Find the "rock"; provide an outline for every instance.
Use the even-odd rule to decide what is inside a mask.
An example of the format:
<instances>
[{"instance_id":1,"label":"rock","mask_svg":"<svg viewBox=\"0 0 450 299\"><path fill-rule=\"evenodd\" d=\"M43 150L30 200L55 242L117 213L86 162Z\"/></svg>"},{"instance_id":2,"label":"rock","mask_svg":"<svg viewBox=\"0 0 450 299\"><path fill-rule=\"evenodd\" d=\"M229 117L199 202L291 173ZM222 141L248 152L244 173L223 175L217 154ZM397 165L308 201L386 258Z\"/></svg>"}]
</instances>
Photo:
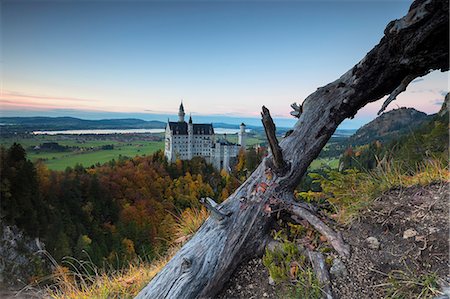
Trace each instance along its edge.
<instances>
[{"instance_id":1,"label":"rock","mask_svg":"<svg viewBox=\"0 0 450 299\"><path fill-rule=\"evenodd\" d=\"M339 258L335 258L333 261L333 264L331 268L330 269L330 274L337 278L338 277L344 277L348 276L348 272L344 264Z\"/></svg>"},{"instance_id":2,"label":"rock","mask_svg":"<svg viewBox=\"0 0 450 299\"><path fill-rule=\"evenodd\" d=\"M15 226L10 226L0 225L0 283L11 284L16 284L18 281L25 282L32 276L39 272L43 271L47 266L45 258L41 255L36 253L46 248L37 238L34 239L24 234L25 233Z\"/></svg>"},{"instance_id":3,"label":"rock","mask_svg":"<svg viewBox=\"0 0 450 299\"><path fill-rule=\"evenodd\" d=\"M373 237L369 237L366 239L367 247L371 249L378 250L380 246L380 243L377 238Z\"/></svg>"},{"instance_id":4,"label":"rock","mask_svg":"<svg viewBox=\"0 0 450 299\"><path fill-rule=\"evenodd\" d=\"M417 232L417 231L413 229L406 229L408 230L404 231L403 236L404 239L408 239L409 238L414 237L419 234Z\"/></svg>"},{"instance_id":5,"label":"rock","mask_svg":"<svg viewBox=\"0 0 450 299\"><path fill-rule=\"evenodd\" d=\"M263 294L263 297L269 297L269 296L265 291Z\"/></svg>"},{"instance_id":6,"label":"rock","mask_svg":"<svg viewBox=\"0 0 450 299\"><path fill-rule=\"evenodd\" d=\"M275 284L275 282L272 277L269 276L269 285L270 285L274 286Z\"/></svg>"},{"instance_id":7,"label":"rock","mask_svg":"<svg viewBox=\"0 0 450 299\"><path fill-rule=\"evenodd\" d=\"M429 234L431 234L435 233L439 231L439 229L435 227L429 227L428 230L429 230Z\"/></svg>"}]
</instances>

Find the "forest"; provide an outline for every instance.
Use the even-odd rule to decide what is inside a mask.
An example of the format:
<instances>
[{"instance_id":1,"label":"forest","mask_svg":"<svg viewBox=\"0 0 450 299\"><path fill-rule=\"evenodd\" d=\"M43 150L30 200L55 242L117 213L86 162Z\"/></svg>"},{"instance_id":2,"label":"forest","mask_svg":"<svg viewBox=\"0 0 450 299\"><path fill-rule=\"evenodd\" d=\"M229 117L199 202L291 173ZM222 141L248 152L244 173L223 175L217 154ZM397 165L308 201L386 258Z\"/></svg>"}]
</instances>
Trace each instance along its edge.
<instances>
[{"instance_id":1,"label":"forest","mask_svg":"<svg viewBox=\"0 0 450 299\"><path fill-rule=\"evenodd\" d=\"M210 197L220 202L225 199L239 186L240 182L260 162L262 154L252 150L240 153L238 162L232 174L216 171L200 157L187 161L179 160L169 165L161 150L152 155L130 159L113 160L101 166L86 168L80 165L61 171L50 170L42 163L32 163L26 156L26 152L20 144L14 143L10 148L0 148L1 198L1 215L6 224L15 225L26 232L28 236L39 237L52 257L59 262L67 255L82 260L89 259L98 266L105 264L120 268L130 260L138 257L144 260L151 260L158 254L164 253L174 239L174 227L176 221L183 211L189 208L200 209L199 198Z\"/></svg>"}]
</instances>

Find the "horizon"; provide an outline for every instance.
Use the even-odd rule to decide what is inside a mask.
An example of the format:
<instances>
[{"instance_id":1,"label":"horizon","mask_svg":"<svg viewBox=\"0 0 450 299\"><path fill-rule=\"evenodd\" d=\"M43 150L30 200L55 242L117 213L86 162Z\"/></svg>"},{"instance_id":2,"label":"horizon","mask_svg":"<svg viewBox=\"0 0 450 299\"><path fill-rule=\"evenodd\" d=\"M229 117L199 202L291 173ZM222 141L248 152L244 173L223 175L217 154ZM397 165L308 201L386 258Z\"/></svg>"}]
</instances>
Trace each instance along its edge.
<instances>
[{"instance_id":1,"label":"horizon","mask_svg":"<svg viewBox=\"0 0 450 299\"><path fill-rule=\"evenodd\" d=\"M1 13L2 55L2 77L0 96L1 116L68 116L86 119L123 118L132 117L148 120L166 121L168 116L175 120L180 101L184 100L186 112L202 122L246 123L260 126L259 109L263 104L269 108L277 126L290 128L297 120L289 115L291 102L301 102L316 89L338 78L355 64L378 43L388 22L407 14L411 1L312 2L304 1L282 2L200 2L192 1L174 2L146 1L126 3L120 2L85 2L3 1ZM387 111L400 107L411 107L429 114L437 112L448 89L448 72L442 73L436 71L424 77L417 79L388 107ZM374 119L383 99L363 107L352 120L346 119L338 129L356 129Z\"/></svg>"},{"instance_id":2,"label":"horizon","mask_svg":"<svg viewBox=\"0 0 450 299\"><path fill-rule=\"evenodd\" d=\"M128 114L124 113L116 113L106 112L102 113L94 112L90 112L92 113L91 117L84 118L81 116L70 116L64 115L44 116L40 114L36 115L18 116L13 115L11 116L0 115L0 117L47 117L56 118L71 117L83 120L110 120L131 119L135 119L147 121L157 121L167 123L168 120L173 121L177 121L179 115L173 114L144 114L132 113ZM248 126L259 127L263 127L260 118L238 117L234 117L219 115L212 116L198 115L193 116L194 123L205 123L235 125L237 126L243 122ZM293 127L298 119L292 118L274 118L274 121L277 127L285 129ZM358 127L354 127L350 122L349 118L343 122L336 130L357 130L374 119L370 120ZM398 109L405 108L410 108L408 107L395 107L380 114L380 116L388 112ZM431 115L437 113L439 110L434 113L427 113L427 115ZM422 111L416 109L417 111L422 112Z\"/></svg>"}]
</instances>

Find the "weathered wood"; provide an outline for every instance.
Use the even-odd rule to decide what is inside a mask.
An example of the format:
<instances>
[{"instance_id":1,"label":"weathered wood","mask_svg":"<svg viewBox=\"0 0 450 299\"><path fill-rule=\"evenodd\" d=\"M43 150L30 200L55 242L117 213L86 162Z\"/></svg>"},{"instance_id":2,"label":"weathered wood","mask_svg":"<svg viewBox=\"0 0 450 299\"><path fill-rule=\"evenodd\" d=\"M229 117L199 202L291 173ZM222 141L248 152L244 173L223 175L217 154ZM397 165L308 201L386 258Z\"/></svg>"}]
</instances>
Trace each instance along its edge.
<instances>
[{"instance_id":1,"label":"weathered wood","mask_svg":"<svg viewBox=\"0 0 450 299\"><path fill-rule=\"evenodd\" d=\"M291 108L293 108L293 111L290 112L290 116L291 115L297 118L301 118L300 117L303 112L303 108L302 105L299 105L295 102L291 104Z\"/></svg>"},{"instance_id":2,"label":"weathered wood","mask_svg":"<svg viewBox=\"0 0 450 299\"><path fill-rule=\"evenodd\" d=\"M416 78L412 75L407 75L401 82L399 86L393 91L385 101L380 109L377 114L379 115L383 112L384 112L388 105L393 101L394 101L399 94L406 90L407 86Z\"/></svg>"},{"instance_id":3,"label":"weathered wood","mask_svg":"<svg viewBox=\"0 0 450 299\"><path fill-rule=\"evenodd\" d=\"M261 114L262 118L262 121L269 144L271 150L273 162L274 169L277 173L277 174L281 176L285 174L288 169L288 166L284 160L281 147L279 145L278 140L276 136L276 127L270 114L269 110L264 106L262 106L262 110Z\"/></svg>"},{"instance_id":4,"label":"weathered wood","mask_svg":"<svg viewBox=\"0 0 450 299\"><path fill-rule=\"evenodd\" d=\"M332 246L341 256L348 257L350 256L350 248L343 240L341 235L335 232L316 216L310 212L306 209L297 205L290 205L287 209L291 212L292 218L298 222L300 222L297 216L307 221L318 231L327 238Z\"/></svg>"},{"instance_id":5,"label":"weathered wood","mask_svg":"<svg viewBox=\"0 0 450 299\"><path fill-rule=\"evenodd\" d=\"M200 201L211 213L212 217L213 217L217 220L222 221L229 217L229 214L225 214L219 211L217 207L218 207L218 204L212 199L208 197L206 198L201 198Z\"/></svg>"},{"instance_id":6,"label":"weathered wood","mask_svg":"<svg viewBox=\"0 0 450 299\"><path fill-rule=\"evenodd\" d=\"M324 294L322 298L329 299L333 299L330 277L325 263L325 259L322 253L309 250L307 250L307 254L312 265L317 278L321 284L322 290Z\"/></svg>"},{"instance_id":7,"label":"weathered wood","mask_svg":"<svg viewBox=\"0 0 450 299\"><path fill-rule=\"evenodd\" d=\"M345 119L354 115L363 106L393 92L407 76L418 77L425 75L431 70L447 71L449 67L448 45L449 41L448 0L420 0L413 3L407 15L401 19L389 23L379 44L370 51L363 60L337 80L321 88L306 98L303 104L303 111L291 134L279 143L284 161L290 164L290 170L284 175L267 176L267 159L272 159L272 156L267 157L252 174L220 207L221 213L232 213L223 224L218 225L216 220L209 218L194 236L179 251L150 283L139 294L137 298L210 298L217 294L240 262L262 254L273 218L266 208L273 199L283 200L286 193L292 193L312 161L316 158L339 124ZM267 184L260 188L262 183Z\"/></svg>"}]
</instances>

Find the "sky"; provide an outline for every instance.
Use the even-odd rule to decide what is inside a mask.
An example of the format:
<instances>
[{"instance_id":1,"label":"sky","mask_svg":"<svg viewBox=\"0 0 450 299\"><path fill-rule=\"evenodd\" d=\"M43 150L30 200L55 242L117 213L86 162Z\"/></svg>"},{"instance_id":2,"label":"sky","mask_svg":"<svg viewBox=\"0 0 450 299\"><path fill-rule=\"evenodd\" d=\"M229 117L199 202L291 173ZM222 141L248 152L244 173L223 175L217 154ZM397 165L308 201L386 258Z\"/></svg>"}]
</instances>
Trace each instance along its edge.
<instances>
[{"instance_id":1,"label":"sky","mask_svg":"<svg viewBox=\"0 0 450 299\"><path fill-rule=\"evenodd\" d=\"M240 123L242 119L253 125L260 125L258 117L262 105L266 105L276 119L277 125L290 126L295 122L289 115L291 103L302 101L318 88L338 78L366 55L379 41L388 22L406 14L412 1L340 1L336 0L316 1L105 1L40 1L2 0L1 4L1 74L0 107L2 116L72 116L89 119L134 117L150 120L174 119L181 99L188 114L192 114L194 121ZM407 106L429 113L437 112L448 89L448 73L434 72L423 78L416 79L389 109ZM383 101L378 101L363 108L354 119L345 121L341 128L357 128L375 117Z\"/></svg>"}]
</instances>

